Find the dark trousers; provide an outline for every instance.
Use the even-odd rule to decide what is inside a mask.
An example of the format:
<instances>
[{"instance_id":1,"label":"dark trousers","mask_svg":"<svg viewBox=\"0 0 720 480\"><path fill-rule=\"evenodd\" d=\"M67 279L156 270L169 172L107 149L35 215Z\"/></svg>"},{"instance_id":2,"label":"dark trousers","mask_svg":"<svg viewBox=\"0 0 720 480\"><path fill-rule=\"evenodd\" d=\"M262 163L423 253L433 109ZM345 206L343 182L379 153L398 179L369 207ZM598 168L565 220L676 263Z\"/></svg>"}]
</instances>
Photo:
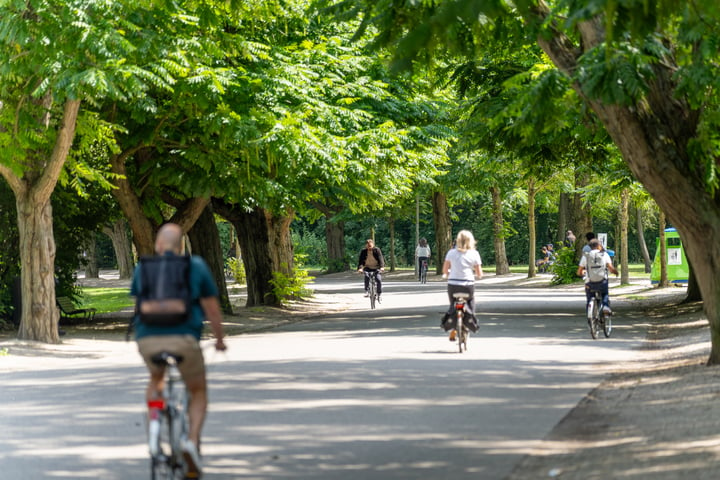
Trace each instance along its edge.
<instances>
[{"instance_id":1,"label":"dark trousers","mask_svg":"<svg viewBox=\"0 0 720 480\"><path fill-rule=\"evenodd\" d=\"M601 282L589 282L585 285L587 305L593 300L595 295L595 291L599 291L602 296L602 305L608 307L610 306L609 299L609 283L607 279Z\"/></svg>"},{"instance_id":2,"label":"dark trousers","mask_svg":"<svg viewBox=\"0 0 720 480\"><path fill-rule=\"evenodd\" d=\"M453 306L455 300L453 296L454 293L469 293L470 295L466 302L466 306L473 315L474 317L475 313L474 290L474 285L463 286L461 285L454 285L448 284L448 295L450 306L448 313L453 314Z\"/></svg>"},{"instance_id":3,"label":"dark trousers","mask_svg":"<svg viewBox=\"0 0 720 480\"><path fill-rule=\"evenodd\" d=\"M376 272L377 286L377 294L381 296L382 290L382 275L379 269L372 269L365 267L364 270L366 272ZM369 291L370 275L365 275L364 282L365 291Z\"/></svg>"}]
</instances>

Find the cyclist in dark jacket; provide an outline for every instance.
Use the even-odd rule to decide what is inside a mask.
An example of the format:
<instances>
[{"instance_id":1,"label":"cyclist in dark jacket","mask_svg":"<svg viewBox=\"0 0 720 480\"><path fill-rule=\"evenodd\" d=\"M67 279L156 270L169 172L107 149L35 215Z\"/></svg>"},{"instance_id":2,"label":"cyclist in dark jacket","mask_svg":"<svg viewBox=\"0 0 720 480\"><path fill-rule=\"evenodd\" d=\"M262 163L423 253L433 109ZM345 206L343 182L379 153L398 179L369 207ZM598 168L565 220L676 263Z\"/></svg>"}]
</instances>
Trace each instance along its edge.
<instances>
[{"instance_id":1,"label":"cyclist in dark jacket","mask_svg":"<svg viewBox=\"0 0 720 480\"><path fill-rule=\"evenodd\" d=\"M366 241L366 247L360 253L358 263L358 272L362 272L366 271L370 272L377 271L377 294L379 299L382 292L382 277L381 273L384 272L385 261L382 253L380 249L374 246L374 242L371 238ZM367 274L364 279L365 297L369 296L369 282L370 278Z\"/></svg>"}]
</instances>

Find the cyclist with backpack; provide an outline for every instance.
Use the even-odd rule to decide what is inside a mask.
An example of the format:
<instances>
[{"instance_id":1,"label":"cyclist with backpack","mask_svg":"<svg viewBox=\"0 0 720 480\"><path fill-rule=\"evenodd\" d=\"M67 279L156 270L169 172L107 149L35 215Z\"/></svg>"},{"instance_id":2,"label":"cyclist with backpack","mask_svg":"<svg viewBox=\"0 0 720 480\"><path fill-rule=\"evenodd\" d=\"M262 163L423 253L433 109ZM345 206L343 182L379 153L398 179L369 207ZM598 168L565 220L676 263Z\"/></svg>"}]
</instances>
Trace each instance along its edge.
<instances>
[{"instance_id":1,"label":"cyclist with backpack","mask_svg":"<svg viewBox=\"0 0 720 480\"><path fill-rule=\"evenodd\" d=\"M201 478L201 464L199 451L201 431L208 404L205 366L200 341L204 320L208 320L216 340L215 347L219 352L226 349L223 339L222 314L218 296L218 290L208 266L201 257L181 255L183 233L179 225L166 223L158 232L155 244L156 256L142 257L135 270L131 287L131 295L136 296L136 314L133 323L139 351L147 366L150 376L146 392L146 401L154 400L162 397L165 368L154 363L152 357L162 352L168 352L183 358L178 367L191 399L188 411L189 423L188 438L182 440L182 449L188 468L188 478Z\"/></svg>"},{"instance_id":2,"label":"cyclist with backpack","mask_svg":"<svg viewBox=\"0 0 720 480\"><path fill-rule=\"evenodd\" d=\"M583 276L585 281L586 300L588 305L591 303L596 290L601 292L603 298L602 302L603 310L606 315L612 315L609 302L608 271L618 276L618 272L612 263L611 257L603 248L601 243L598 239L594 238L588 242L589 250L582 255L577 272L577 276Z\"/></svg>"}]
</instances>

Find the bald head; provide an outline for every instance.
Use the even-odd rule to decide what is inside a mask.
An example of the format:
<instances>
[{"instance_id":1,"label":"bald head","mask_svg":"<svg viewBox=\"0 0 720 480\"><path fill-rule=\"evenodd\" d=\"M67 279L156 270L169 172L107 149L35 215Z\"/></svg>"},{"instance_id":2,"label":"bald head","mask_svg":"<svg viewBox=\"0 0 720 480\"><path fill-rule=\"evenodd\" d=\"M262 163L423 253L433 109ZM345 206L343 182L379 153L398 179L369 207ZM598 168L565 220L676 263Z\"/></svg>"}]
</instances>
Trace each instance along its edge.
<instances>
[{"instance_id":1,"label":"bald head","mask_svg":"<svg viewBox=\"0 0 720 480\"><path fill-rule=\"evenodd\" d=\"M182 239L182 230L178 224L169 223L162 226L157 233L155 244L155 250L157 254L162 254L169 251L179 254L181 253Z\"/></svg>"}]
</instances>

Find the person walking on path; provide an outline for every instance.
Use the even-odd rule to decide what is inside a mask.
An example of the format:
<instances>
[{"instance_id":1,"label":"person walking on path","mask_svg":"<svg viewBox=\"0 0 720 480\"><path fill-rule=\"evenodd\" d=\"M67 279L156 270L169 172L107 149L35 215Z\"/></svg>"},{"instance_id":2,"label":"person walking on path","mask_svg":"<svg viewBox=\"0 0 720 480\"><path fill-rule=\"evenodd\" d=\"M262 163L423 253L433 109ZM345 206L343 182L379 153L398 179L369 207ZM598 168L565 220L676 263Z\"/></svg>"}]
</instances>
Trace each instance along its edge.
<instances>
[{"instance_id":1,"label":"person walking on path","mask_svg":"<svg viewBox=\"0 0 720 480\"><path fill-rule=\"evenodd\" d=\"M199 450L201 439L201 432L208 405L206 373L202 350L199 344L205 319L209 322L215 338L215 347L219 352L227 349L223 339L222 313L218 296L218 290L208 266L202 258L195 256L185 257L181 255L183 230L176 224L165 224L158 232L155 244L156 256L144 262L142 258L135 270L131 286L131 295L135 296L138 303L134 320L135 335L139 352L144 360L150 375L146 391L146 400L150 401L161 397L164 385L164 368L152 362L152 357L164 351L183 357L178 367L191 399L188 411L189 423L188 437L182 443L183 454L188 465L188 478L200 478L202 470ZM147 301L148 306L154 304L156 308L144 307L145 298L150 298L147 294L161 284L168 288L179 283L183 284L178 287L179 291L187 292L187 311L182 314L164 312L157 302ZM165 278L171 276L159 272L167 272L169 267L155 268L151 259L177 260L187 258L184 278ZM157 320L151 323L150 318L175 318L172 322L165 320L163 325Z\"/></svg>"}]
</instances>

